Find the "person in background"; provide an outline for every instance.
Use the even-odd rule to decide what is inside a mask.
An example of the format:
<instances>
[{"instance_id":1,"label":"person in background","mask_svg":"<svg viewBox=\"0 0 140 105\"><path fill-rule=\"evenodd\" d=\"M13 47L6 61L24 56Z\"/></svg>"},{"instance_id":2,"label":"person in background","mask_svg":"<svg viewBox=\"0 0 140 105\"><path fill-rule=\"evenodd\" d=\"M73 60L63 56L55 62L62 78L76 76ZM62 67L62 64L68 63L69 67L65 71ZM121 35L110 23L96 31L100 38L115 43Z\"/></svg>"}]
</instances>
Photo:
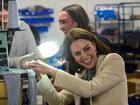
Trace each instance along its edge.
<instances>
[{"instance_id":1,"label":"person in background","mask_svg":"<svg viewBox=\"0 0 140 105\"><path fill-rule=\"evenodd\" d=\"M71 4L73 5L69 5L61 9L61 10L58 15L59 24L60 30L62 30L66 36L67 33L70 29L78 27L79 28L83 28L91 32L91 33L95 33L93 28L90 22L91 22L86 12L82 6L78 4ZM67 70L69 73L74 74L75 73L75 69L76 67L69 63L69 59L66 58L66 66ZM111 48L112 47L110 41L104 37L100 37L102 36L98 37L98 39L102 41L104 43L109 47ZM65 50L64 53L63 55L65 55ZM65 57L64 58L65 60Z\"/></svg>"},{"instance_id":2,"label":"person in background","mask_svg":"<svg viewBox=\"0 0 140 105\"><path fill-rule=\"evenodd\" d=\"M113 105L115 102L115 105L128 105L127 86L127 81L125 71L125 66L124 61L120 55L116 53L112 53L110 49L107 47L98 39L90 32L84 29L80 28L74 28L69 31L66 36L64 42L64 48L67 49L67 55L66 55L74 65L79 65L79 67L76 71L75 76L62 70L60 70L45 63L39 60L35 60L29 61L23 64L25 66L23 67L34 69L32 70L36 71L34 72L48 74L42 78L39 78L37 85L38 92L46 99L49 105L67 105L74 101L76 105ZM49 79L47 75L50 75L55 78L53 86ZM55 86L62 88L63 90L59 92L58 93L54 87Z\"/></svg>"},{"instance_id":3,"label":"person in background","mask_svg":"<svg viewBox=\"0 0 140 105\"><path fill-rule=\"evenodd\" d=\"M9 55L8 53L9 59L8 57L9 63L9 67L12 68L17 68L18 64L19 61L21 57L27 54L32 53L37 46L34 35L33 34L28 24L23 21L20 21L20 27L21 31L12 31L14 32L9 31L8 34L8 51ZM1 17L3 14L4 16L3 15L4 18L4 29L7 29L8 15L8 0L4 0L4 10L0 12ZM27 88L23 88L22 91L22 104L24 105L28 105L29 103L28 98L26 97L28 93Z\"/></svg>"},{"instance_id":4,"label":"person in background","mask_svg":"<svg viewBox=\"0 0 140 105\"><path fill-rule=\"evenodd\" d=\"M24 21L20 21L20 29L23 31L15 31L13 32L9 31L8 36L8 43L9 59L9 67L17 67L17 64L20 58L20 57L33 52L36 47L37 47L35 39L33 34L28 24L27 25ZM1 11L0 14L5 16L3 16L4 18L4 22L5 24L4 29L7 29L8 15L8 1L6 0L4 0L4 10Z\"/></svg>"},{"instance_id":5,"label":"person in background","mask_svg":"<svg viewBox=\"0 0 140 105\"><path fill-rule=\"evenodd\" d=\"M83 28L91 32L92 32L94 31L92 27L90 25L90 21L88 16L86 12L83 7L77 4L71 4L73 5L69 5L61 9L61 10L58 15L58 17L60 29L61 30L66 34L70 29L78 27L81 28Z\"/></svg>"},{"instance_id":6,"label":"person in background","mask_svg":"<svg viewBox=\"0 0 140 105\"><path fill-rule=\"evenodd\" d=\"M4 29L5 25L6 26L8 19L8 10L7 12L8 6L8 0L4 0L0 2L0 29Z\"/></svg>"},{"instance_id":7,"label":"person in background","mask_svg":"<svg viewBox=\"0 0 140 105\"><path fill-rule=\"evenodd\" d=\"M18 61L21 59L19 58L27 54L32 53L37 46L34 36L28 24L27 25L24 21L20 21L20 29L24 31L15 31L14 34L13 39L11 44L9 43L10 48L8 49L10 49L9 54L9 66L12 67L17 67Z\"/></svg>"},{"instance_id":8,"label":"person in background","mask_svg":"<svg viewBox=\"0 0 140 105\"><path fill-rule=\"evenodd\" d=\"M30 25L29 24L31 31L32 31L35 38L36 44L39 45L40 43L40 38L39 33L35 27L36 26Z\"/></svg>"}]
</instances>

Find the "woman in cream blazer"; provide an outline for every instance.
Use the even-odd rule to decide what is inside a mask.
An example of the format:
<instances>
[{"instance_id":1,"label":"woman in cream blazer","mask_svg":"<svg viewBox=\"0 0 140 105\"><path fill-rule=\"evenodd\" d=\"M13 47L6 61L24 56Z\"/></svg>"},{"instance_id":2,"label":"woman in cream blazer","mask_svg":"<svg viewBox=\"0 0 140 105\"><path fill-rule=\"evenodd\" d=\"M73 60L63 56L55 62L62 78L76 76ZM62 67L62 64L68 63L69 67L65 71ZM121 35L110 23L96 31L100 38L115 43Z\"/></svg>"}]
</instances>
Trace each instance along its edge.
<instances>
[{"instance_id":1,"label":"woman in cream blazer","mask_svg":"<svg viewBox=\"0 0 140 105\"><path fill-rule=\"evenodd\" d=\"M39 60L27 62L23 65L29 67L30 67L37 72L42 73L44 73L52 76L55 78L53 86L47 75L42 77L37 84L38 92L45 98L49 105L67 105L72 102L74 101L76 105L128 105L127 86L127 81L125 72L125 68L124 61L121 56L115 53L109 53L110 51L98 40L93 36L93 34L83 29L79 28L75 28L71 30L70 30L66 37L65 41L64 41L67 52L66 56L73 60L73 63L76 63L80 65L76 72L74 76L62 70L59 70ZM93 70L95 75L90 75L88 76L92 78L89 80L82 79L86 72L91 70L92 72ZM57 92L54 86L64 89L60 92ZM84 99L89 99L89 104L86 104L86 102L81 100L86 100Z\"/></svg>"}]
</instances>

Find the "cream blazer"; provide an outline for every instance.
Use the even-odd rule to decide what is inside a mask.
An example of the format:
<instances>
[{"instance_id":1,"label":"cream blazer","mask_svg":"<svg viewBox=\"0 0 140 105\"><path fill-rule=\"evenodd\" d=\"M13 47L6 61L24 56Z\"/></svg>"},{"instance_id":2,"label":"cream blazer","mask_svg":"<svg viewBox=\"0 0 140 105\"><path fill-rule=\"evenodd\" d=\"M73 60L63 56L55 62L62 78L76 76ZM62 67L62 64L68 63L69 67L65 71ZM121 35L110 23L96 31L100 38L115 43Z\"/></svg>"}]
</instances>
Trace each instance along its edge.
<instances>
[{"instance_id":1,"label":"cream blazer","mask_svg":"<svg viewBox=\"0 0 140 105\"><path fill-rule=\"evenodd\" d=\"M115 53L111 53L111 54L99 56L98 59L96 67L96 75L97 76L93 77L91 81L86 81L79 78L82 77L84 75L85 71L79 74L75 74L75 76L69 74L69 73L59 70L56 76L54 83L54 85L63 89L65 89L58 93L57 92L49 80L47 76L40 80L37 84L38 92L46 99L49 104L50 105L67 105L74 100L75 101L75 105L80 105L80 96L88 98L90 97L90 105L128 105L128 102L127 97L128 99L127 90L127 81L125 72L125 68L124 61L121 56Z\"/></svg>"}]
</instances>

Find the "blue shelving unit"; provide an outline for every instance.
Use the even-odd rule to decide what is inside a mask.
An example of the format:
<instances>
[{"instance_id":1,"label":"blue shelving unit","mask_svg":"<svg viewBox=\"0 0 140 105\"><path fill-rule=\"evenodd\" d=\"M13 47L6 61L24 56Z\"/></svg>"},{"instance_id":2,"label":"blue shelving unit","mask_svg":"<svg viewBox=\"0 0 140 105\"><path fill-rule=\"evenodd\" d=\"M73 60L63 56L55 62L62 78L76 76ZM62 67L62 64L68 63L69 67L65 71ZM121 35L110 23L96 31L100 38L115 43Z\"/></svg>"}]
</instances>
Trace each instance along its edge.
<instances>
[{"instance_id":1,"label":"blue shelving unit","mask_svg":"<svg viewBox=\"0 0 140 105\"><path fill-rule=\"evenodd\" d=\"M35 26L35 27L39 33L46 32L47 32L49 28L54 21L54 17L52 17L52 15L54 12L55 11L51 8L45 8L38 10L40 9L33 10L35 9L27 8L22 8L24 9L19 9L19 11L20 19L26 22L27 24Z\"/></svg>"},{"instance_id":2,"label":"blue shelving unit","mask_svg":"<svg viewBox=\"0 0 140 105\"><path fill-rule=\"evenodd\" d=\"M133 72L137 69L137 65L140 64L140 28L135 28L137 27L135 26L140 27L139 23L140 21L140 14L137 14L140 12L136 12L140 10L140 2L120 2L122 3L108 4L97 4L95 7L94 15L95 17L95 28L96 32L103 30L101 34L99 35L102 35L108 38L112 42L114 49L114 51L118 53L124 58L126 66L126 72ZM115 28L117 31L117 33L111 33Z\"/></svg>"}]
</instances>

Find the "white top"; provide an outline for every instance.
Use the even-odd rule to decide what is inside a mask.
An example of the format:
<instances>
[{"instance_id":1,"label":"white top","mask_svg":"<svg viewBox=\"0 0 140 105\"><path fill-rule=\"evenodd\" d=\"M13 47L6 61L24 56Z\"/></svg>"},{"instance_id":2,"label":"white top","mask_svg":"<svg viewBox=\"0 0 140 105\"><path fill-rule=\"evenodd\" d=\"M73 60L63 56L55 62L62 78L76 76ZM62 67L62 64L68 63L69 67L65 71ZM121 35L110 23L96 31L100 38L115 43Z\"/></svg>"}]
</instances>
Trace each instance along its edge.
<instances>
[{"instance_id":1,"label":"white top","mask_svg":"<svg viewBox=\"0 0 140 105\"><path fill-rule=\"evenodd\" d=\"M14 35L12 43L11 48L9 55L9 67L17 67L17 64L21 56L23 56L32 52L33 52L37 45L36 44L34 36L30 28L25 22L21 21L20 24L20 29L25 31L16 31Z\"/></svg>"}]
</instances>

